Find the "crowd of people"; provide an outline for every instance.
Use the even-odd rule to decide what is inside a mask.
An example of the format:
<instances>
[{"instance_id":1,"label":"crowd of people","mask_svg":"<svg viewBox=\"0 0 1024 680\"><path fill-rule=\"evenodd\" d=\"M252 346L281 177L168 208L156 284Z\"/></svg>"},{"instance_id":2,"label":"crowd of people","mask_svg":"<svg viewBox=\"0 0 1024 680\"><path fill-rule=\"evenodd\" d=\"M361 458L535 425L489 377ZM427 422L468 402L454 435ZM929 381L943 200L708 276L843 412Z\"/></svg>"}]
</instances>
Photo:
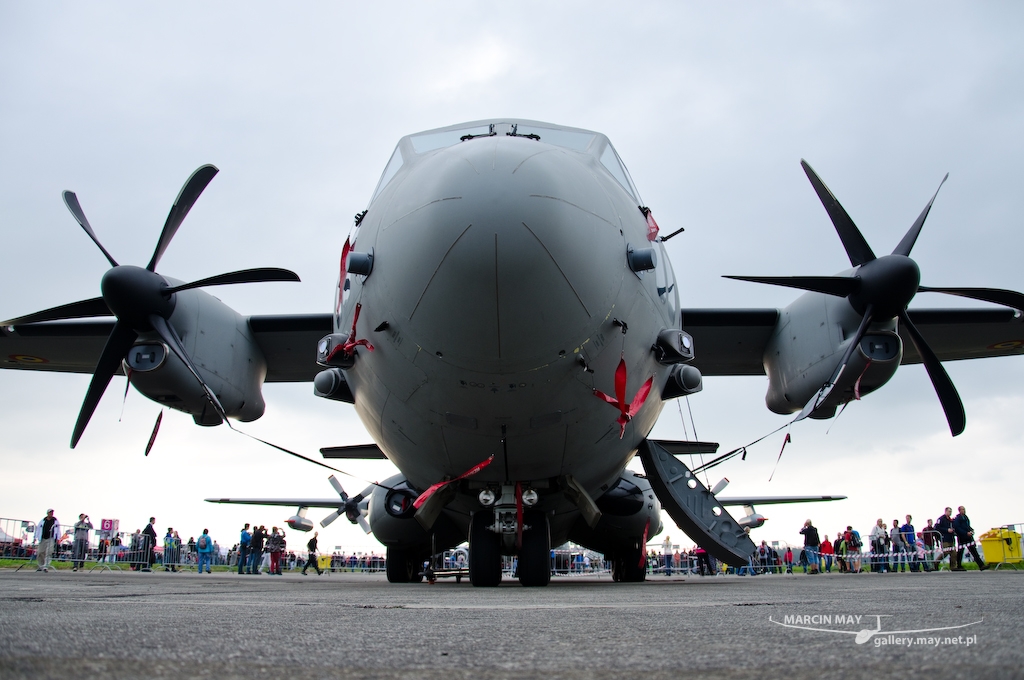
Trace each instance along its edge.
<instances>
[{"instance_id":1,"label":"crowd of people","mask_svg":"<svg viewBox=\"0 0 1024 680\"><path fill-rule=\"evenodd\" d=\"M134 571L150 571L157 565L172 573L185 565L195 565L199 573L212 573L212 565L227 565L242 575L281 575L284 569L299 569L306 576L311 568L319 574L326 570L383 571L385 558L374 555L331 555L322 562L317 531L305 542L305 552L289 551L284 528L243 525L238 542L225 552L207 530L183 543L178 532L169 526L160 544L153 516L144 528L131 533L101 532L97 547L91 547L90 534L95 530L88 515L82 513L73 527L64 532L52 509L35 525L35 555L38 571L50 571L55 554L69 556L74 572L84 567L85 560L100 562L127 562ZM809 518L800 530L804 543L797 555L789 545L779 550L762 539L746 567L732 570L741 573L790 573L801 567L806 574L875 572L881 573L937 571L947 559L950 571L965 571L964 556L966 551L981 571L989 568L977 548L974 530L962 505L954 518L949 506L938 519L917 530L909 513L902 524L897 518L889 524L879 517L866 537L850 525L830 536L820 534ZM700 546L681 552L666 535L660 557L653 549L648 556L648 571L669 576L676 572L714 575L720 569L711 556ZM579 571L590 572L589 557L580 552ZM557 570L555 550L552 551L552 566Z\"/></svg>"},{"instance_id":2,"label":"crowd of people","mask_svg":"<svg viewBox=\"0 0 1024 680\"><path fill-rule=\"evenodd\" d=\"M921 530L915 529L912 516L907 514L902 525L898 519L893 519L890 526L880 517L867 537L867 545L859 531L850 526L837 532L831 541L828 535L821 536L809 518L799 532L803 535L804 544L798 559L794 560L792 549L788 548L780 559L775 550L762 541L753 558L761 573L785 572L792 573L795 561L807 574L828 573L835 569L841 573L857 573L863 571L878 573L921 573L940 569L944 560L948 559L950 571L966 571L962 560L967 550L980 571L989 568L977 549L974 530L964 507L960 506L955 518L952 514L952 508L946 507L943 515L933 522L930 518Z\"/></svg>"}]
</instances>

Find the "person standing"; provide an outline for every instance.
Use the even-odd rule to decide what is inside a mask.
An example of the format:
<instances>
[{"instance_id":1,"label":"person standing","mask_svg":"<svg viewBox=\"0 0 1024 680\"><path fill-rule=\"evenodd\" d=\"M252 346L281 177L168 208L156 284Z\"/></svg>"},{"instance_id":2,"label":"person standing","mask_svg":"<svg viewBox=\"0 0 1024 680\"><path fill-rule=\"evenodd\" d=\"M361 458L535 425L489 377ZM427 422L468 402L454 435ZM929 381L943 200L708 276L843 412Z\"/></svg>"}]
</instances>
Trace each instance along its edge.
<instances>
[{"instance_id":1,"label":"person standing","mask_svg":"<svg viewBox=\"0 0 1024 680\"><path fill-rule=\"evenodd\" d=\"M280 557L282 551L281 540L278 527L274 526L266 544L266 549L270 554L270 563L269 574L274 575L278 574Z\"/></svg>"},{"instance_id":2,"label":"person standing","mask_svg":"<svg viewBox=\"0 0 1024 680\"><path fill-rule=\"evenodd\" d=\"M899 528L907 551L908 563L908 570L916 573L919 569L917 550L917 538L915 529L912 523L912 515L905 515L906 522Z\"/></svg>"},{"instance_id":3,"label":"person standing","mask_svg":"<svg viewBox=\"0 0 1024 680\"><path fill-rule=\"evenodd\" d=\"M933 520L928 519L926 527L923 530L921 535L925 550L925 569L929 572L932 568L932 564L935 560L935 551L941 548L941 536L933 525Z\"/></svg>"},{"instance_id":4,"label":"person standing","mask_svg":"<svg viewBox=\"0 0 1024 680\"><path fill-rule=\"evenodd\" d=\"M149 522L142 532L143 538L143 548L145 557L142 571L151 571L152 567L155 562L155 548L158 536L154 526L155 522L155 517L150 517Z\"/></svg>"},{"instance_id":5,"label":"person standing","mask_svg":"<svg viewBox=\"0 0 1024 680\"><path fill-rule=\"evenodd\" d=\"M670 536L666 535L663 545L663 560L665 575L670 577L672 574L672 561L673 545L671 541Z\"/></svg>"},{"instance_id":6,"label":"person standing","mask_svg":"<svg viewBox=\"0 0 1024 680\"><path fill-rule=\"evenodd\" d=\"M211 573L211 563L214 550L214 541L209 535L208 529L204 529L202 533L196 542L196 547L198 558L198 571L201 575L205 563L207 574Z\"/></svg>"},{"instance_id":7,"label":"person standing","mask_svg":"<svg viewBox=\"0 0 1024 680\"><path fill-rule=\"evenodd\" d=\"M314 532L313 537L307 542L308 558L306 563L302 570L302 575L307 575L308 568L312 567L317 570L318 575L322 575L322 570L319 568L317 560L318 542L318 532Z\"/></svg>"},{"instance_id":8,"label":"person standing","mask_svg":"<svg viewBox=\"0 0 1024 680\"><path fill-rule=\"evenodd\" d=\"M248 558L252 536L249 532L250 523L246 523L241 531L237 559L237 573L240 575L244 573Z\"/></svg>"},{"instance_id":9,"label":"person standing","mask_svg":"<svg viewBox=\"0 0 1024 680\"><path fill-rule=\"evenodd\" d=\"M869 536L871 547L871 571L878 573L888 571L888 554L887 545L889 541L889 535L883 520L879 517Z\"/></svg>"},{"instance_id":10,"label":"person standing","mask_svg":"<svg viewBox=\"0 0 1024 680\"><path fill-rule=\"evenodd\" d=\"M265 527L263 525L254 528L251 540L250 547L249 567L248 574L261 574L262 557L264 545L267 538Z\"/></svg>"},{"instance_id":11,"label":"person standing","mask_svg":"<svg viewBox=\"0 0 1024 680\"><path fill-rule=\"evenodd\" d=\"M73 559L73 571L77 571L84 566L84 561L87 555L89 547L89 533L93 528L88 516L83 513L79 515L79 520L75 523L74 528Z\"/></svg>"},{"instance_id":12,"label":"person standing","mask_svg":"<svg viewBox=\"0 0 1024 680\"><path fill-rule=\"evenodd\" d=\"M37 571L47 572L51 566L50 561L55 541L60 536L60 522L55 518L53 509L49 509L43 519L36 525L35 538L37 545Z\"/></svg>"},{"instance_id":13,"label":"person standing","mask_svg":"<svg viewBox=\"0 0 1024 680\"><path fill-rule=\"evenodd\" d=\"M955 543L956 537L952 515L952 507L946 507L943 515L938 518L935 523L935 528L941 537L942 555L935 561L935 569L938 570L944 557L948 555L950 562L950 570L955 571L959 570L959 563L956 551L956 547Z\"/></svg>"},{"instance_id":14,"label":"person standing","mask_svg":"<svg viewBox=\"0 0 1024 680\"><path fill-rule=\"evenodd\" d=\"M800 532L804 537L804 551L806 559L805 573L817 574L819 572L820 564L819 552L820 540L817 529L813 526L811 520L807 518Z\"/></svg>"},{"instance_id":15,"label":"person standing","mask_svg":"<svg viewBox=\"0 0 1024 680\"><path fill-rule=\"evenodd\" d=\"M164 571L176 572L177 558L175 547L175 537L172 527L168 527L167 532L164 537L163 542L163 561Z\"/></svg>"},{"instance_id":16,"label":"person standing","mask_svg":"<svg viewBox=\"0 0 1024 680\"><path fill-rule=\"evenodd\" d=\"M827 535L825 535L819 547L824 565L824 571L830 574L833 562L834 548Z\"/></svg>"},{"instance_id":17,"label":"person standing","mask_svg":"<svg viewBox=\"0 0 1024 680\"><path fill-rule=\"evenodd\" d=\"M890 531L890 537L892 548L892 571L906 571L907 553L907 548L897 519L893 519Z\"/></svg>"},{"instance_id":18,"label":"person standing","mask_svg":"<svg viewBox=\"0 0 1024 680\"><path fill-rule=\"evenodd\" d=\"M958 514L953 521L953 525L959 546L957 556L957 560L959 564L958 571L965 571L962 565L962 560L964 549L967 548L973 557L975 562L978 566L979 570L983 571L987 569L987 565L981 557L978 552L974 538L974 531L966 514L964 506L958 506Z\"/></svg>"}]
</instances>

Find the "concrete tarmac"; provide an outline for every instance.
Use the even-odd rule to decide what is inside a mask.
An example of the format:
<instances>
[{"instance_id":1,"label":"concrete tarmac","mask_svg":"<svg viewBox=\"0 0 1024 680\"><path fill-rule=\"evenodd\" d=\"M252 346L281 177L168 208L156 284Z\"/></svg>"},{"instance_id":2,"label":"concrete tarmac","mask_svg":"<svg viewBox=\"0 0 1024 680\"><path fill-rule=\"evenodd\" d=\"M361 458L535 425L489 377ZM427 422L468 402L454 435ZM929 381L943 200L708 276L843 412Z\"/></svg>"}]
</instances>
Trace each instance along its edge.
<instances>
[{"instance_id":1,"label":"concrete tarmac","mask_svg":"<svg viewBox=\"0 0 1024 680\"><path fill-rule=\"evenodd\" d=\"M0 678L265 678L528 678L565 679L718 677L735 678L929 677L1008 678L1024 676L1024 572L782 575L761 576L655 577L641 584L615 584L607 577L555 577L549 587L527 589L508 579L498 588L480 589L450 580L430 584L390 585L382 575L354 574L247 576L225 573L35 572L0 570Z\"/></svg>"}]
</instances>

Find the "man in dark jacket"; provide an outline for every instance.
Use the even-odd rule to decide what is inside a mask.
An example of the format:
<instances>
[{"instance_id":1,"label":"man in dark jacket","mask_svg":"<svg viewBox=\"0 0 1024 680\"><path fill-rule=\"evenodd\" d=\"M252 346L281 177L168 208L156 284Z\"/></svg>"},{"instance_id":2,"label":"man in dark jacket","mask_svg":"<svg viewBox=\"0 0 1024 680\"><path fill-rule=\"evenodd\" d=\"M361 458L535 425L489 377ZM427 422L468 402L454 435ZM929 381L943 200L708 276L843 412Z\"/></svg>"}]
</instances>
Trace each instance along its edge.
<instances>
[{"instance_id":1,"label":"man in dark jacket","mask_svg":"<svg viewBox=\"0 0 1024 680\"><path fill-rule=\"evenodd\" d=\"M266 528L262 525L254 528L250 544L250 553L248 574L260 574L261 572L263 550L267 535Z\"/></svg>"},{"instance_id":2,"label":"man in dark jacket","mask_svg":"<svg viewBox=\"0 0 1024 680\"><path fill-rule=\"evenodd\" d=\"M983 571L987 569L987 565L979 554L975 542L973 529L965 512L964 506L958 506L958 514L953 521L953 526L959 545L957 556L958 563L962 564L962 558L965 547L969 550L980 570ZM957 571L965 571L964 567L960 566Z\"/></svg>"},{"instance_id":3,"label":"man in dark jacket","mask_svg":"<svg viewBox=\"0 0 1024 680\"><path fill-rule=\"evenodd\" d=\"M935 523L935 529L941 537L942 554L935 563L935 569L939 570L943 557L948 556L950 561L950 571L960 570L955 543L955 530L953 524L952 511L952 507L946 507L944 514L937 519Z\"/></svg>"},{"instance_id":4,"label":"man in dark jacket","mask_svg":"<svg viewBox=\"0 0 1024 680\"><path fill-rule=\"evenodd\" d=\"M820 538L817 530L812 524L809 518L804 524L800 532L804 537L804 552L807 562L805 568L805 573L810 573L814 574L818 573L820 560L819 555Z\"/></svg>"},{"instance_id":5,"label":"man in dark jacket","mask_svg":"<svg viewBox=\"0 0 1024 680\"><path fill-rule=\"evenodd\" d=\"M144 537L143 542L143 548L145 556L144 565L142 571L151 571L152 566L155 562L155 549L157 538L157 533L154 528L155 518L150 516L149 522L142 533Z\"/></svg>"}]
</instances>

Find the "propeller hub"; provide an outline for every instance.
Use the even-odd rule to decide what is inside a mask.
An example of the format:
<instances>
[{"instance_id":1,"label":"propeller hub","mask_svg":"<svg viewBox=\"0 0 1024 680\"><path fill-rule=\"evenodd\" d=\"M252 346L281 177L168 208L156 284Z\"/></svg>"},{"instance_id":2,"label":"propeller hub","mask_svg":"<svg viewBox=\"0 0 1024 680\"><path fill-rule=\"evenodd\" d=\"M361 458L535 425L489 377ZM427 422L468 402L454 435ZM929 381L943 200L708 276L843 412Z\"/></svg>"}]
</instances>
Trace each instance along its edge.
<instances>
[{"instance_id":1,"label":"propeller hub","mask_svg":"<svg viewBox=\"0 0 1024 680\"><path fill-rule=\"evenodd\" d=\"M137 266L124 265L108 270L103 276L101 282L101 293L104 301L118 319L138 331L153 330L148 318L155 314L167 319L174 310L175 302L173 294L169 295L165 292L169 285L165 279L160 275Z\"/></svg>"},{"instance_id":2,"label":"propeller hub","mask_svg":"<svg viewBox=\"0 0 1024 680\"><path fill-rule=\"evenodd\" d=\"M883 256L862 265L856 275L861 281L860 290L850 296L850 302L861 315L869 304L873 306L875 317L880 318L893 318L908 305L918 290L920 282L920 270L915 261L906 256L896 254Z\"/></svg>"}]
</instances>

